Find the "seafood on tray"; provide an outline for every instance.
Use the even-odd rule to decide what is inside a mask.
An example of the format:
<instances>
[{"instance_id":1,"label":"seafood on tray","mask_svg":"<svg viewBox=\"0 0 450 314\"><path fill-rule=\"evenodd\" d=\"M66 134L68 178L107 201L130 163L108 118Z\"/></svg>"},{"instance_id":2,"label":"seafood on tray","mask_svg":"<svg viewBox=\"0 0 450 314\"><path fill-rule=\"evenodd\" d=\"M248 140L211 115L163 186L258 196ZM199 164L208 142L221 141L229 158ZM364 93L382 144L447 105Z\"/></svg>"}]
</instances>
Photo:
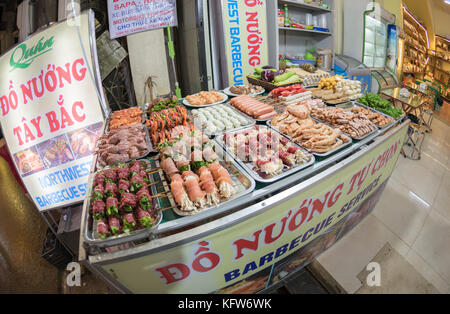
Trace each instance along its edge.
<instances>
[{"instance_id":1,"label":"seafood on tray","mask_svg":"<svg viewBox=\"0 0 450 314\"><path fill-rule=\"evenodd\" d=\"M187 127L184 132L180 132L180 135L169 140L159 146L161 162L160 163L162 169L169 180L171 192L179 208L186 213L202 211L206 206L217 205L235 194L235 190L233 186L233 182L229 173L219 162L219 158L214 149L216 144L198 130L190 131Z\"/></svg>"},{"instance_id":2,"label":"seafood on tray","mask_svg":"<svg viewBox=\"0 0 450 314\"><path fill-rule=\"evenodd\" d=\"M270 178L280 174L285 170L309 162L312 158L311 154L304 152L290 141L276 132L265 126L261 126L255 125L255 126L242 130L222 134L222 140L227 150L231 155L245 163L251 163L255 172L260 176L264 178Z\"/></svg>"},{"instance_id":3,"label":"seafood on tray","mask_svg":"<svg viewBox=\"0 0 450 314\"><path fill-rule=\"evenodd\" d=\"M365 114L361 112L355 113L341 108L333 107L327 107L323 108L315 109L311 111L311 116L315 118L330 124L332 126L339 129L354 138L360 138L376 130L377 130L376 126L369 120Z\"/></svg>"},{"instance_id":4,"label":"seafood on tray","mask_svg":"<svg viewBox=\"0 0 450 314\"><path fill-rule=\"evenodd\" d=\"M352 140L338 129L335 129L323 123L316 122L311 118L309 106L303 103L298 103L300 104L288 106L284 112L274 117L270 122L272 126L276 128L281 132L287 135L295 142L314 153L321 154L326 153Z\"/></svg>"},{"instance_id":5,"label":"seafood on tray","mask_svg":"<svg viewBox=\"0 0 450 314\"><path fill-rule=\"evenodd\" d=\"M218 103L226 100L227 97L223 94L220 93L216 91L209 91L211 92L203 91L199 92L199 93L185 97L185 99L188 103L189 105L194 106L202 106L204 105Z\"/></svg>"},{"instance_id":6,"label":"seafood on tray","mask_svg":"<svg viewBox=\"0 0 450 314\"><path fill-rule=\"evenodd\" d=\"M157 223L158 211L154 205L152 199L152 195L148 187L149 180L147 163L142 161L135 161L128 164L121 164L98 172L94 174L92 193L90 197L90 205L89 212L91 216L96 222L98 236L103 239L123 233L129 233L136 230L143 229L149 229Z\"/></svg>"},{"instance_id":7,"label":"seafood on tray","mask_svg":"<svg viewBox=\"0 0 450 314\"><path fill-rule=\"evenodd\" d=\"M155 146L164 141L171 138L171 133L174 128L178 126L187 126L193 129L194 125L190 121L187 115L187 111L185 107L180 105L174 105L174 106L159 110L155 111L149 109L149 116L146 123L149 129L150 133L150 137L153 144Z\"/></svg>"},{"instance_id":8,"label":"seafood on tray","mask_svg":"<svg viewBox=\"0 0 450 314\"><path fill-rule=\"evenodd\" d=\"M198 128L203 129L208 133L215 133L240 127L250 125L253 121L239 113L235 109L223 104L212 107L208 107L199 109L195 109L191 111L193 117L194 123Z\"/></svg>"},{"instance_id":9,"label":"seafood on tray","mask_svg":"<svg viewBox=\"0 0 450 314\"><path fill-rule=\"evenodd\" d=\"M269 119L275 115L276 113L272 106L261 102L247 95L241 95L230 100L230 104L234 107L245 113L250 116L256 119L261 120Z\"/></svg>"},{"instance_id":10,"label":"seafood on tray","mask_svg":"<svg viewBox=\"0 0 450 314\"><path fill-rule=\"evenodd\" d=\"M109 123L109 130L113 130L118 128L120 126L126 126L143 123L142 118L143 112L141 108L137 107L133 107L131 108L125 109L112 112Z\"/></svg>"},{"instance_id":11,"label":"seafood on tray","mask_svg":"<svg viewBox=\"0 0 450 314\"><path fill-rule=\"evenodd\" d=\"M141 157L150 151L146 139L146 132L145 128L141 123L129 126L121 126L100 137L97 143L97 147L98 161L99 165L103 167L108 165L110 166L129 161L129 160Z\"/></svg>"}]
</instances>

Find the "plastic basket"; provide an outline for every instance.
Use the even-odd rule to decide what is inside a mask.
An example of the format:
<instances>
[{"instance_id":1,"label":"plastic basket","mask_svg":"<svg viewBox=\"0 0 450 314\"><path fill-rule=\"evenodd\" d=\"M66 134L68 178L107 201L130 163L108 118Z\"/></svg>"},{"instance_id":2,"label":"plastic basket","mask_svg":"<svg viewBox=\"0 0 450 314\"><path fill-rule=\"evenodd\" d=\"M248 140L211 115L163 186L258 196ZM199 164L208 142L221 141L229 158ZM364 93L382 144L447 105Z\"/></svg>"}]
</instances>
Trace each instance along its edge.
<instances>
[{"instance_id":1,"label":"plastic basket","mask_svg":"<svg viewBox=\"0 0 450 314\"><path fill-rule=\"evenodd\" d=\"M301 84L301 81L298 82L281 85L275 85L271 83L248 76L247 75L247 79L250 84L261 86L267 91L270 91L276 88L282 87L286 87L291 85L300 84Z\"/></svg>"},{"instance_id":2,"label":"plastic basket","mask_svg":"<svg viewBox=\"0 0 450 314\"><path fill-rule=\"evenodd\" d=\"M68 266L66 265L72 261L72 256L65 248L51 231L48 229L45 237L41 255L45 260L60 270L63 270Z\"/></svg>"}]
</instances>

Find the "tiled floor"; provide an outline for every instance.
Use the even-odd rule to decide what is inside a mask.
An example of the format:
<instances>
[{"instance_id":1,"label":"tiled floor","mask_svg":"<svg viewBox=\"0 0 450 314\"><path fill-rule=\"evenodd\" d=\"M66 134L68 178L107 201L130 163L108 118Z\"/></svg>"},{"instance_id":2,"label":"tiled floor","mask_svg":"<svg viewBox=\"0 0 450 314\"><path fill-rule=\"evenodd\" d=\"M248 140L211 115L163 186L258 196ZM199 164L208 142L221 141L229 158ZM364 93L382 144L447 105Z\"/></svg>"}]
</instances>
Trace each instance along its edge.
<instances>
[{"instance_id":1,"label":"tiled floor","mask_svg":"<svg viewBox=\"0 0 450 314\"><path fill-rule=\"evenodd\" d=\"M367 265L383 246L387 242L402 256L430 283L441 293L450 293L450 126L437 119L433 119L432 132L426 135L423 145L422 156L420 160L410 160L400 156L393 174L379 202L373 212L367 217L347 235L334 246L320 256L318 261L339 283L348 293L355 293L361 286L361 282L357 277L358 273Z\"/></svg>"}]
</instances>

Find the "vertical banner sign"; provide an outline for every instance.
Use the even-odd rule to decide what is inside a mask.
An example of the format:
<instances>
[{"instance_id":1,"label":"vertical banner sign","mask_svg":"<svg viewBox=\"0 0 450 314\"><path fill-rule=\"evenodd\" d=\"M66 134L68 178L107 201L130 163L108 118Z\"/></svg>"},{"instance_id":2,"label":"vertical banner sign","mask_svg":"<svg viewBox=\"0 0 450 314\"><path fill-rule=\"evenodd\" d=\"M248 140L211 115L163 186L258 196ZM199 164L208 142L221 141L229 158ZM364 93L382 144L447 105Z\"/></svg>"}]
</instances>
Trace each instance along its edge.
<instances>
[{"instance_id":1,"label":"vertical banner sign","mask_svg":"<svg viewBox=\"0 0 450 314\"><path fill-rule=\"evenodd\" d=\"M89 13L83 13L78 21L71 19L54 25L32 36L0 57L0 121L3 133L13 160L25 186L39 210L45 210L82 201L85 197L88 178L97 139L103 125L103 114L94 83L90 77L88 68L93 69L92 60L84 58L75 22L79 24L81 38L86 55L90 56L90 38Z\"/></svg>"},{"instance_id":2,"label":"vertical banner sign","mask_svg":"<svg viewBox=\"0 0 450 314\"><path fill-rule=\"evenodd\" d=\"M112 39L133 34L133 33L171 26L177 26L176 1L172 0L108 0L109 31Z\"/></svg>"},{"instance_id":3,"label":"vertical banner sign","mask_svg":"<svg viewBox=\"0 0 450 314\"><path fill-rule=\"evenodd\" d=\"M222 13L224 29L225 43L225 48L228 70L228 79L229 85L241 85L246 84L246 76L254 72L252 68L267 65L268 61L267 32L266 9L266 0L222 0Z\"/></svg>"},{"instance_id":4,"label":"vertical banner sign","mask_svg":"<svg viewBox=\"0 0 450 314\"><path fill-rule=\"evenodd\" d=\"M388 25L387 48L386 66L392 73L396 74L397 62L397 27L394 25Z\"/></svg>"}]
</instances>

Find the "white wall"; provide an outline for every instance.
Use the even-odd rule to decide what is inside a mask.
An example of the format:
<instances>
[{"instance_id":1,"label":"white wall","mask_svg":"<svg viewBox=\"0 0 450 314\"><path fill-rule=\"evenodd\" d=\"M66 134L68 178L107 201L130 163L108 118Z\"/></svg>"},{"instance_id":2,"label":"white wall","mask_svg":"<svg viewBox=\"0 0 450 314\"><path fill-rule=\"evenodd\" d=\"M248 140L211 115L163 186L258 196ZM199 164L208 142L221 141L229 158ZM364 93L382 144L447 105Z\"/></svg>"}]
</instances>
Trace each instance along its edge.
<instances>
[{"instance_id":1,"label":"white wall","mask_svg":"<svg viewBox=\"0 0 450 314\"><path fill-rule=\"evenodd\" d=\"M144 88L149 76L155 76L154 81L158 86L166 94L170 92L170 85L167 60L166 55L166 47L164 39L164 29L158 29L134 34L127 36L128 51L129 55L132 77L136 96L137 104L140 105L145 103L145 96L148 103L150 99L148 87L144 93ZM154 88L153 96L161 94L158 90Z\"/></svg>"}]
</instances>

